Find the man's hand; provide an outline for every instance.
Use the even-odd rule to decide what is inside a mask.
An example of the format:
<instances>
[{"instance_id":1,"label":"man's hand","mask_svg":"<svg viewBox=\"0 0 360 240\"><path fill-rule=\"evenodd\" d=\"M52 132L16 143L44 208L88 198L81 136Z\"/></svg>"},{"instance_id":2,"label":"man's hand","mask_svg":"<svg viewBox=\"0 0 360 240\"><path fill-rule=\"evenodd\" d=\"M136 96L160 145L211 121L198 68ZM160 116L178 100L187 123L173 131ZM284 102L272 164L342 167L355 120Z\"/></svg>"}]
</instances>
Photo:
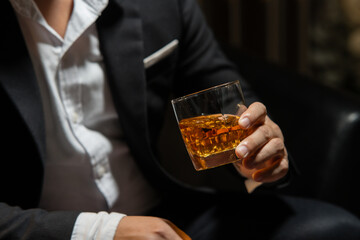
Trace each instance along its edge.
<instances>
[{"instance_id":1,"label":"man's hand","mask_svg":"<svg viewBox=\"0 0 360 240\"><path fill-rule=\"evenodd\" d=\"M191 238L178 228L174 224L167 220L155 217L131 216L125 216L119 223L115 235L114 240L191 240Z\"/></svg>"},{"instance_id":2,"label":"man's hand","mask_svg":"<svg viewBox=\"0 0 360 240\"><path fill-rule=\"evenodd\" d=\"M285 176L288 171L288 157L284 142L283 134L280 129L267 115L266 107L262 104L257 102L249 106L247 110L241 114L239 121L240 126L245 129L252 128L255 130L251 134L238 145L235 152L238 157L243 160L233 164L244 177L260 182L273 182L280 179Z\"/></svg>"}]
</instances>

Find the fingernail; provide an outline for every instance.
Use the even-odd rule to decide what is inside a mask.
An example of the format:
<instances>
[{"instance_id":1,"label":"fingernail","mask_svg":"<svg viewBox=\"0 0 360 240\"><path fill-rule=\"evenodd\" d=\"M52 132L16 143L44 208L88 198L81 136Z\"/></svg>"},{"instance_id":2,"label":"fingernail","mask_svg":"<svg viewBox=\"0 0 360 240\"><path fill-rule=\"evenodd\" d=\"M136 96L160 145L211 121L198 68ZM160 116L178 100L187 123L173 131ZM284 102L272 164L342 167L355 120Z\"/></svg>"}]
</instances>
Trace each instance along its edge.
<instances>
[{"instance_id":1,"label":"fingernail","mask_svg":"<svg viewBox=\"0 0 360 240\"><path fill-rule=\"evenodd\" d=\"M248 148L246 146L242 145L238 147L237 148L237 152L240 156L238 157L245 158L247 156L248 152Z\"/></svg>"},{"instance_id":2,"label":"fingernail","mask_svg":"<svg viewBox=\"0 0 360 240\"><path fill-rule=\"evenodd\" d=\"M239 123L242 127L247 128L250 126L250 122L249 118L246 117L244 118L239 121Z\"/></svg>"}]
</instances>

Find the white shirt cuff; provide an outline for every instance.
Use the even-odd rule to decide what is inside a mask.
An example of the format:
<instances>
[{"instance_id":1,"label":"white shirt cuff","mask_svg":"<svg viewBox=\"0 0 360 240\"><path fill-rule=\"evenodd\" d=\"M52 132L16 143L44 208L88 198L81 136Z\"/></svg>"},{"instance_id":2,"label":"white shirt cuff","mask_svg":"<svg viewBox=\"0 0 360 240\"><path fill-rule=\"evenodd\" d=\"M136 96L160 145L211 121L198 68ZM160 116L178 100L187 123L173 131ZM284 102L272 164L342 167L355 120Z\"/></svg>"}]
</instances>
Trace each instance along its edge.
<instances>
[{"instance_id":1,"label":"white shirt cuff","mask_svg":"<svg viewBox=\"0 0 360 240\"><path fill-rule=\"evenodd\" d=\"M113 240L116 230L120 220L127 215L119 213L113 213L101 212L97 213L83 212L78 217L75 223L71 238L71 240Z\"/></svg>"}]
</instances>

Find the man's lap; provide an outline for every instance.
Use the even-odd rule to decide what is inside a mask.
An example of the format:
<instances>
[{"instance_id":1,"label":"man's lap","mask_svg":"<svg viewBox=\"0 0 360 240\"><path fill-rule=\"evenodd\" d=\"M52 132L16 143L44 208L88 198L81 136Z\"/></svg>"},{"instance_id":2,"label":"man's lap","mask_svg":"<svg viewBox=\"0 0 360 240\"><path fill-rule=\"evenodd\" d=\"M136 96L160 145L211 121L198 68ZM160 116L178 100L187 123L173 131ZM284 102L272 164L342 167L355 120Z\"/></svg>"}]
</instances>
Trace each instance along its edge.
<instances>
[{"instance_id":1,"label":"man's lap","mask_svg":"<svg viewBox=\"0 0 360 240\"><path fill-rule=\"evenodd\" d=\"M189 195L173 196L165 200L164 203L150 214L168 219L182 229L191 236L193 240L260 239L337 239L360 239L360 220L343 209L330 204L314 200L286 196L272 195L251 195L247 196L232 194L225 194L221 196L201 195Z\"/></svg>"}]
</instances>

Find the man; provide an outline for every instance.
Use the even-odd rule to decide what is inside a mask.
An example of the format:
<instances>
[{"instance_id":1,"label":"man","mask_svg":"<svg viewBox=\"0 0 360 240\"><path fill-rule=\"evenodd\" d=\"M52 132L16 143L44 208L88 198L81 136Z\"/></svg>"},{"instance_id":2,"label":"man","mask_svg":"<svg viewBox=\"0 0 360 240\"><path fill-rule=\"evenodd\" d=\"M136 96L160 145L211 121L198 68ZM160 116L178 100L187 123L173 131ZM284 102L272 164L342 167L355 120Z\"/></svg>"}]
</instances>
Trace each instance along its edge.
<instances>
[{"instance_id":1,"label":"man","mask_svg":"<svg viewBox=\"0 0 360 240\"><path fill-rule=\"evenodd\" d=\"M266 238L282 239L324 236L331 237L348 234L348 240L358 236L358 220L341 209L311 201L291 198L270 197L248 198L244 193L220 194L185 185L170 176L156 160L154 146L159 133L166 104L171 93L180 95L240 78L237 73L220 52L197 7L194 0L109 0L51 0L12 0L1 2L1 24L4 35L1 40L0 103L4 113L0 126L6 142L3 146L0 204L0 238L13 239L188 239L188 236L165 218L170 219L194 239ZM266 183L280 181L288 172L288 158L281 131L267 116L265 106L254 102L241 117L239 123L244 129L258 124L257 130L237 147L236 153L243 161L244 165L234 164L239 176ZM263 162L272 162L268 168L261 168ZM301 226L308 231L294 233ZM309 223L312 218L321 228ZM245 96L250 94L245 87Z\"/></svg>"}]
</instances>

